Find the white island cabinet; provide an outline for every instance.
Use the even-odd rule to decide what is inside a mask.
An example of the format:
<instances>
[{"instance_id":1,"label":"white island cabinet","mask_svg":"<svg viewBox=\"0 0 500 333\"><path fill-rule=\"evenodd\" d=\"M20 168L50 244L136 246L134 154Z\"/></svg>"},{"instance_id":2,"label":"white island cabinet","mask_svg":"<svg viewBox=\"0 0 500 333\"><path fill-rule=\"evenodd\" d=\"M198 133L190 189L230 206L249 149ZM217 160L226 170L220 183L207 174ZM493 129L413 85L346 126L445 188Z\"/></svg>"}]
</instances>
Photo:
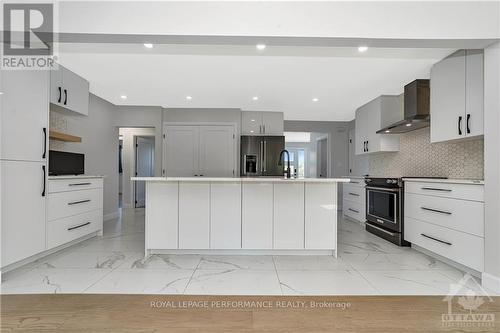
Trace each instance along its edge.
<instances>
[{"instance_id":1,"label":"white island cabinet","mask_svg":"<svg viewBox=\"0 0 500 333\"><path fill-rule=\"evenodd\" d=\"M339 182L350 182L347 178L337 179L320 178L286 180L282 178L203 178L163 177L135 177L131 180L146 182L146 228L145 251L146 255L157 253L270 254L315 254L336 255L337 244L337 187Z\"/></svg>"}]
</instances>

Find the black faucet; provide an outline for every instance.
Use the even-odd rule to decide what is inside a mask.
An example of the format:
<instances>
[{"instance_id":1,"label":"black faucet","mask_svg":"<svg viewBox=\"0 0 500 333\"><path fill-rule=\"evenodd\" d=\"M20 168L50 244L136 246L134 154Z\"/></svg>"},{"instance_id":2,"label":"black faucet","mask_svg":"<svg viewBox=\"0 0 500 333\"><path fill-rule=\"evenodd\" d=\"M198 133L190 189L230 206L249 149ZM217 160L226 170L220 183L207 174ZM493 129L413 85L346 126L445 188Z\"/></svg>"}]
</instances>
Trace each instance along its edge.
<instances>
[{"instance_id":1,"label":"black faucet","mask_svg":"<svg viewBox=\"0 0 500 333\"><path fill-rule=\"evenodd\" d=\"M282 150L280 153L278 165L281 166L282 164L283 156L284 158L283 154L286 153L287 157L287 168L285 172L286 176L287 179L291 178L290 158L290 156L289 152L285 149L286 150Z\"/></svg>"}]
</instances>

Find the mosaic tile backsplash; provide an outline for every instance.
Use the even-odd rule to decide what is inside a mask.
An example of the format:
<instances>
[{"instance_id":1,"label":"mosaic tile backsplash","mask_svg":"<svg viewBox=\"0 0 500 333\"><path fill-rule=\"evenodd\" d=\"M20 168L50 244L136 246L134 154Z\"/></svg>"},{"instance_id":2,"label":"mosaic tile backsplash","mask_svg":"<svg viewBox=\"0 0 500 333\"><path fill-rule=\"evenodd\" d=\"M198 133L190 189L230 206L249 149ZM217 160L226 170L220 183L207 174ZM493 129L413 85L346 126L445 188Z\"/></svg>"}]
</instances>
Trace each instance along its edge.
<instances>
[{"instance_id":1,"label":"mosaic tile backsplash","mask_svg":"<svg viewBox=\"0 0 500 333\"><path fill-rule=\"evenodd\" d=\"M399 177L404 176L409 177L413 176L418 177L444 177L460 179L484 179L484 142L483 138L463 141L444 143L430 143L430 128L425 128L400 135L400 151L396 153L384 153L370 156L369 167L369 174L374 176L395 177Z\"/></svg>"}]
</instances>

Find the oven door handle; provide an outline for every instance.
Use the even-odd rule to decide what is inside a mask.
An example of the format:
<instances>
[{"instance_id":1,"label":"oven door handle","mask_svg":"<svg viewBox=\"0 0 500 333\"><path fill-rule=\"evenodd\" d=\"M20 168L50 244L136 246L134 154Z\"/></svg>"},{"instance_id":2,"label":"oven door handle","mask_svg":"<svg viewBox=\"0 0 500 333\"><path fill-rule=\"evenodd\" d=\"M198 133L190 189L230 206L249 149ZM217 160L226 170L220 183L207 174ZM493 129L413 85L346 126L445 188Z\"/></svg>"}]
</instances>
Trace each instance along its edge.
<instances>
[{"instance_id":1,"label":"oven door handle","mask_svg":"<svg viewBox=\"0 0 500 333\"><path fill-rule=\"evenodd\" d=\"M399 188L388 188L380 187L366 186L365 188L368 190L375 190L391 192L400 192L401 189Z\"/></svg>"},{"instance_id":2,"label":"oven door handle","mask_svg":"<svg viewBox=\"0 0 500 333\"><path fill-rule=\"evenodd\" d=\"M367 224L368 226L378 230L391 236L395 236L396 234L392 232L390 232L386 230L372 224L368 223Z\"/></svg>"}]
</instances>

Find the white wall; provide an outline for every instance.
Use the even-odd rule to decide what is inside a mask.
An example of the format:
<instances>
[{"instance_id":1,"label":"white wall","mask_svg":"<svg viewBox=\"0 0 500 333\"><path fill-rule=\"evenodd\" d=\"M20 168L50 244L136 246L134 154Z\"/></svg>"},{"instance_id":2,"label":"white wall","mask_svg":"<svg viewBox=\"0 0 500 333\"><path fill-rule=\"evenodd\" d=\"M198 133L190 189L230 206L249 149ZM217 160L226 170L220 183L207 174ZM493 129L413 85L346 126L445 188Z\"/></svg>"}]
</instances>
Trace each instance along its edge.
<instances>
[{"instance_id":1,"label":"white wall","mask_svg":"<svg viewBox=\"0 0 500 333\"><path fill-rule=\"evenodd\" d=\"M499 134L500 122L500 43L496 43L485 50L484 59L484 71L485 75L484 90L484 122L485 126L484 145L485 164L484 165L485 189L485 274L483 274L483 285L497 292L500 292L500 184L500 134Z\"/></svg>"},{"instance_id":2,"label":"white wall","mask_svg":"<svg viewBox=\"0 0 500 333\"><path fill-rule=\"evenodd\" d=\"M122 192L123 208L133 208L135 199L134 192L135 194L135 183L129 179L135 175L135 136L149 136L156 137L156 132L155 128L126 128L119 128L119 135L123 137L123 148L122 152L123 158L123 171ZM155 139L155 149L157 144ZM155 155L155 162L157 158Z\"/></svg>"}]
</instances>

